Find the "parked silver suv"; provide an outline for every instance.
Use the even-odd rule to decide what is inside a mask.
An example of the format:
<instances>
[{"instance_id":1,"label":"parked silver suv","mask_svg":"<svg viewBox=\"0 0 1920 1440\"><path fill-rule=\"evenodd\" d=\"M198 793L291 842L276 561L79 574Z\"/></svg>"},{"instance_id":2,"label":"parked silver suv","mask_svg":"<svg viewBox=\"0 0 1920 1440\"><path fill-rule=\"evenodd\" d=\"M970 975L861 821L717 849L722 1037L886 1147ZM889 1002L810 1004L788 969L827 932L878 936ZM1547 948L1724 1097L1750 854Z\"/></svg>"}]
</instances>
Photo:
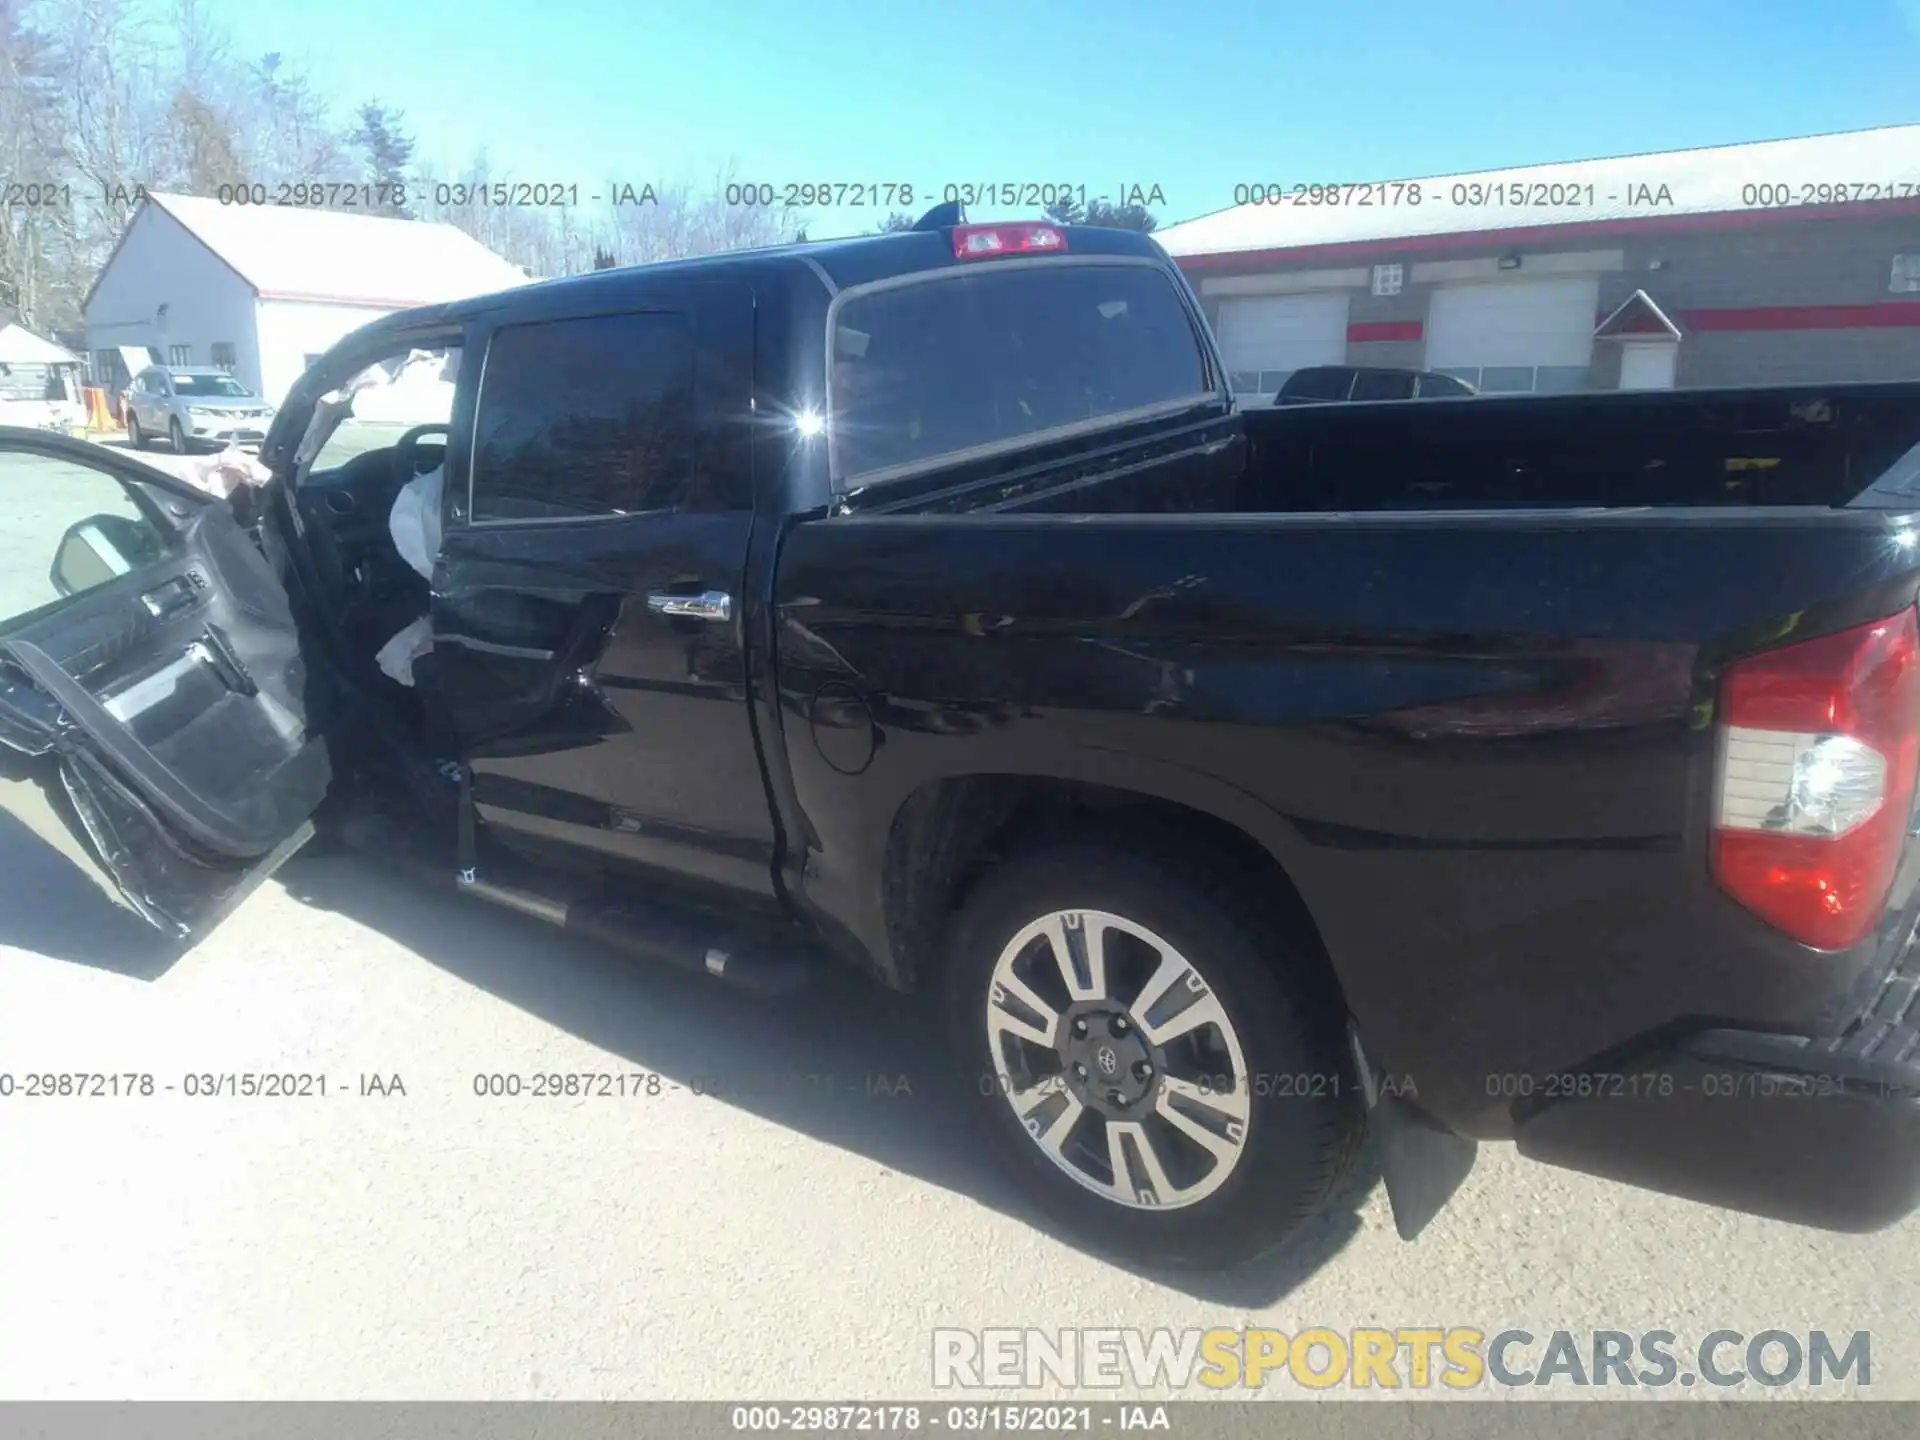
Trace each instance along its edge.
<instances>
[{"instance_id":1,"label":"parked silver suv","mask_svg":"<svg viewBox=\"0 0 1920 1440\"><path fill-rule=\"evenodd\" d=\"M256 447L262 440L275 408L225 371L214 368L152 366L140 372L125 393L125 414L129 440L135 448L144 448L153 439L165 437L177 453L186 454L193 445L222 447L229 443Z\"/></svg>"}]
</instances>

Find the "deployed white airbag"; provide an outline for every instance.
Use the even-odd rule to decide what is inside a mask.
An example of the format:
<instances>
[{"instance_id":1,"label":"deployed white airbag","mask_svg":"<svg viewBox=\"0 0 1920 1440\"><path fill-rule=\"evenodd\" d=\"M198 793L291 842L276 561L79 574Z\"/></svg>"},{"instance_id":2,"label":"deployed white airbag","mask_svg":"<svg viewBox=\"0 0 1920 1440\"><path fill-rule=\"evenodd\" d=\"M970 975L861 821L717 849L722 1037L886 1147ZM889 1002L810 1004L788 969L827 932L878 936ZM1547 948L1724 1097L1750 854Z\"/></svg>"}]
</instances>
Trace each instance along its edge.
<instances>
[{"instance_id":1,"label":"deployed white airbag","mask_svg":"<svg viewBox=\"0 0 1920 1440\"><path fill-rule=\"evenodd\" d=\"M441 504L444 468L438 467L404 485L390 512L389 531L398 552L410 567L430 581L441 540ZM376 662L384 673L404 686L413 686L413 663L434 647L430 616L422 616L391 638L376 654Z\"/></svg>"},{"instance_id":2,"label":"deployed white airbag","mask_svg":"<svg viewBox=\"0 0 1920 1440\"><path fill-rule=\"evenodd\" d=\"M410 566L430 581L441 540L441 510L443 483L443 467L437 468L414 479L402 488L390 512L390 533L397 550Z\"/></svg>"},{"instance_id":3,"label":"deployed white airbag","mask_svg":"<svg viewBox=\"0 0 1920 1440\"><path fill-rule=\"evenodd\" d=\"M410 687L414 685L413 667L417 659L432 650L434 642L431 627L431 617L423 615L392 637L376 654L376 662L382 671L401 685Z\"/></svg>"}]
</instances>

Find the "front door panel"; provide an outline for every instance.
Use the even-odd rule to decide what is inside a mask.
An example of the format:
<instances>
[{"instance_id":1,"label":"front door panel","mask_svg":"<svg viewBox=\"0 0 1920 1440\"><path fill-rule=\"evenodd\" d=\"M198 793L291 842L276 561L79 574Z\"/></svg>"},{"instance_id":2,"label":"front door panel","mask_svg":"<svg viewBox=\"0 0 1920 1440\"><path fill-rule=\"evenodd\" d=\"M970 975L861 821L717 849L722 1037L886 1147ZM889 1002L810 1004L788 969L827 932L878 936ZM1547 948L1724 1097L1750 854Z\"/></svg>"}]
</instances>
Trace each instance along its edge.
<instances>
[{"instance_id":1,"label":"front door panel","mask_svg":"<svg viewBox=\"0 0 1920 1440\"><path fill-rule=\"evenodd\" d=\"M303 838L332 774L326 746L307 732L299 637L278 578L224 504L87 443L0 430L0 503L13 520L0 551L0 770L16 797L39 791L32 830L42 832L50 813L75 830L142 917L177 936L201 931Z\"/></svg>"}]
</instances>

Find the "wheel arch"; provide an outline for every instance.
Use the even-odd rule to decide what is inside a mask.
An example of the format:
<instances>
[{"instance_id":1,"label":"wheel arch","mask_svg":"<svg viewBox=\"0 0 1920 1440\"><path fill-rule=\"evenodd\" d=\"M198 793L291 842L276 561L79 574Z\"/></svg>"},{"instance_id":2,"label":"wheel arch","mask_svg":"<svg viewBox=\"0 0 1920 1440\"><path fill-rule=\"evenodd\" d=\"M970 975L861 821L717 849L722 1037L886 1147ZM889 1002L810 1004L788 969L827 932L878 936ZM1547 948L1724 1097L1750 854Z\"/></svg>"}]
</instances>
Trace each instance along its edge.
<instances>
[{"instance_id":1,"label":"wheel arch","mask_svg":"<svg viewBox=\"0 0 1920 1440\"><path fill-rule=\"evenodd\" d=\"M1134 773L1113 776L986 773L945 777L927 782L907 796L895 813L886 841L883 887L887 938L900 985L917 989L934 981L945 959L943 941L953 915L997 859L1051 841L1102 839L1165 859L1214 887L1224 884L1311 958L1345 1003L1338 974L1306 895L1282 856L1291 836L1283 820L1242 791L1188 771L1170 777L1115 753Z\"/></svg>"}]
</instances>

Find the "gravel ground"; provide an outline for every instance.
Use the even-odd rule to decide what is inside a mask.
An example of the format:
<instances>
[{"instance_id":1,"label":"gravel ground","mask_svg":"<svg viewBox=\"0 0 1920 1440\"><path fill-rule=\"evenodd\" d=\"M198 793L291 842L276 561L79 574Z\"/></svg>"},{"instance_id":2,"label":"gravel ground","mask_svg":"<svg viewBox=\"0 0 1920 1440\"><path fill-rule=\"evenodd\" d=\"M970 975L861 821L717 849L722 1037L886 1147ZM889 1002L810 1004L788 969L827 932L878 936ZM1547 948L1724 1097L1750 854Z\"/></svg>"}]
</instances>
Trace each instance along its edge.
<instances>
[{"instance_id":1,"label":"gravel ground","mask_svg":"<svg viewBox=\"0 0 1920 1440\"><path fill-rule=\"evenodd\" d=\"M1691 1344L1715 1329L1873 1332L1873 1398L1920 1398L1920 1305L1909 1225L1864 1239L1832 1236L1692 1206L1524 1163L1492 1147L1455 1203L1416 1246L1397 1240L1381 1192L1366 1173L1291 1254L1206 1282L1126 1270L1045 1234L1007 1194L944 1098L928 1008L846 979L780 1008L558 936L533 921L404 883L354 858L297 859L198 948L170 964L123 911L109 914L66 863L0 815L0 1074L46 1070L154 1074L152 1097L0 1101L0 1392L17 1397L316 1398L927 1398L933 1327L1439 1325L1672 1331ZM659 1075L660 1094L569 1100L480 1098L475 1077L552 1071ZM326 1076L324 1099L189 1098L186 1076L261 1071Z\"/></svg>"}]
</instances>

